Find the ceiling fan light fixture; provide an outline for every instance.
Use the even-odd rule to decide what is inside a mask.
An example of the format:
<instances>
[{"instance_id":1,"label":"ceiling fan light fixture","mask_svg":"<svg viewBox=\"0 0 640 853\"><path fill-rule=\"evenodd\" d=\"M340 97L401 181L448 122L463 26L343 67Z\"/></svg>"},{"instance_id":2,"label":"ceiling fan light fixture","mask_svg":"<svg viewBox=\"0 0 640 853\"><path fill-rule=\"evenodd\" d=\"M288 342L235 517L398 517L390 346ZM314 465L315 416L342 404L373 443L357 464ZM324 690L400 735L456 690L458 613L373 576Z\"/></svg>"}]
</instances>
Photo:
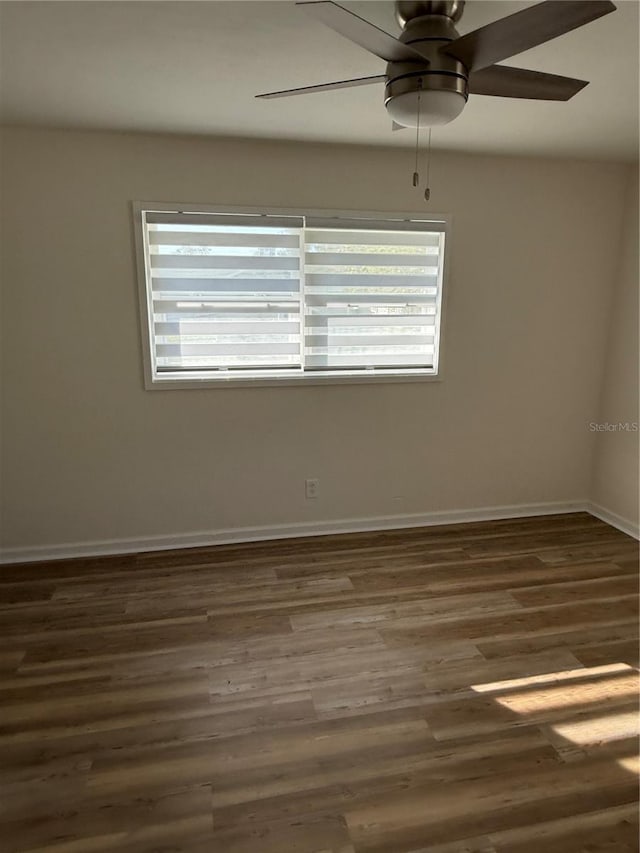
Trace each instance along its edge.
<instances>
[{"instance_id":1,"label":"ceiling fan light fixture","mask_svg":"<svg viewBox=\"0 0 640 853\"><path fill-rule=\"evenodd\" d=\"M353 87L385 81L384 102L395 127L434 127L446 124L460 116L469 94L546 101L567 101L587 85L587 81L502 65L502 61L548 42L614 11L617 7L609 0L543 0L460 36L455 26L464 9L465 0L395 0L396 17L403 30L397 38L331 0L300 0L296 4L344 37L387 63L385 74L271 92L256 96L262 98L274 98Z\"/></svg>"},{"instance_id":2,"label":"ceiling fan light fixture","mask_svg":"<svg viewBox=\"0 0 640 853\"><path fill-rule=\"evenodd\" d=\"M461 114L467 100L464 95L456 91L441 90L428 90L412 91L397 95L389 99L386 105L389 115L393 121L402 126L414 128L418 126L418 116L420 127L432 127L444 125L454 120Z\"/></svg>"}]
</instances>

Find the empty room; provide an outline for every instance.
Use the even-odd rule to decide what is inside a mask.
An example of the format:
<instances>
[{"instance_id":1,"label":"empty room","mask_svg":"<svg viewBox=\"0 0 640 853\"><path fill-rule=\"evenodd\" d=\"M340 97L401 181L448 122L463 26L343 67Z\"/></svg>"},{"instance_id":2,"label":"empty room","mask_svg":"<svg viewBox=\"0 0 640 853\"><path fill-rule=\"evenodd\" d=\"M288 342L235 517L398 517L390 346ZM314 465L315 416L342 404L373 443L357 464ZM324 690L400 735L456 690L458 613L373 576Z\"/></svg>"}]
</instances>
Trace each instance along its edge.
<instances>
[{"instance_id":1,"label":"empty room","mask_svg":"<svg viewBox=\"0 0 640 853\"><path fill-rule=\"evenodd\" d=\"M638 853L638 540L639 536L638 161L638 0L351 0L310 2L211 0L1 0L0 5L0 146L2 342L0 513L0 850L7 853Z\"/></svg>"}]
</instances>

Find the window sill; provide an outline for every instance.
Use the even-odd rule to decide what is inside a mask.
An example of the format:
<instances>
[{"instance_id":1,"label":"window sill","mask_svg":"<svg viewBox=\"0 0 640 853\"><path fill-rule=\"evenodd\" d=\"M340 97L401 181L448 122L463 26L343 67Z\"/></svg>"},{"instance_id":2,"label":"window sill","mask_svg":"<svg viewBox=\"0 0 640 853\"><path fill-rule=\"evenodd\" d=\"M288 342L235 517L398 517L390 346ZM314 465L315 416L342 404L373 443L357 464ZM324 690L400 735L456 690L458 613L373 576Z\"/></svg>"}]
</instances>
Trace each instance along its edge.
<instances>
[{"instance_id":1,"label":"window sill","mask_svg":"<svg viewBox=\"0 0 640 853\"><path fill-rule=\"evenodd\" d=\"M146 390L180 390L238 388L293 387L298 386L319 386L353 384L403 383L420 382L442 382L442 376L432 371L398 371L391 373L379 373L372 375L343 373L339 374L248 377L200 378L193 376L181 378L166 378L160 377L146 380L145 384Z\"/></svg>"}]
</instances>

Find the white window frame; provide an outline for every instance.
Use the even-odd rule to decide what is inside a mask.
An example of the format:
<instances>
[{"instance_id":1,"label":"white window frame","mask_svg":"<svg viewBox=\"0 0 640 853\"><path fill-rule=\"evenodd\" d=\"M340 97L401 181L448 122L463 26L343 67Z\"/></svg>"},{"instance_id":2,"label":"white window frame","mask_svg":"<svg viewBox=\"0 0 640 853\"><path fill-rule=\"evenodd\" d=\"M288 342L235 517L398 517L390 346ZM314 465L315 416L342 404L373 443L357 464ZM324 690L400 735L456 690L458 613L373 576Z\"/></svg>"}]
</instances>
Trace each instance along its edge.
<instances>
[{"instance_id":1,"label":"white window frame","mask_svg":"<svg viewBox=\"0 0 640 853\"><path fill-rule=\"evenodd\" d=\"M446 304L449 288L448 278L452 223L452 216L434 213L367 211L233 206L136 201L132 203L139 307L145 388L151 390L289 386L312 385L425 382L442 381L444 327L446 322ZM437 314L439 322L436 328L434 347L434 366L430 368L405 368L333 373L320 371L282 375L259 375L255 373L244 376L230 374L197 376L197 370L185 377L169 376L156 372L153 343L153 317L151 309L151 276L147 264L148 250L143 216L150 212L159 213L245 214L336 219L397 220L409 220L424 223L435 222L445 237L437 301Z\"/></svg>"}]
</instances>

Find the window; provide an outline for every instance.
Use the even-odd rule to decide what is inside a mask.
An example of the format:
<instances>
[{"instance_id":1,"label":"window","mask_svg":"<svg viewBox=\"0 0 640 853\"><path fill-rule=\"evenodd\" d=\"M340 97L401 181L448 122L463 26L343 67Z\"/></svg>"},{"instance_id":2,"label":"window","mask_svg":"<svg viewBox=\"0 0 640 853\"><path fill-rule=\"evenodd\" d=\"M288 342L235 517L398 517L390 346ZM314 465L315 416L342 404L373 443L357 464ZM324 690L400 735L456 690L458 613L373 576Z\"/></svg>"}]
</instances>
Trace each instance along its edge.
<instances>
[{"instance_id":1,"label":"window","mask_svg":"<svg viewBox=\"0 0 640 853\"><path fill-rule=\"evenodd\" d=\"M444 255L447 222L442 219L420 220L407 215L388 216L350 213L327 215L282 211L263 213L142 204L135 206L142 316L144 328L147 387L258 382L366 380L435 377L438 371Z\"/></svg>"}]
</instances>

